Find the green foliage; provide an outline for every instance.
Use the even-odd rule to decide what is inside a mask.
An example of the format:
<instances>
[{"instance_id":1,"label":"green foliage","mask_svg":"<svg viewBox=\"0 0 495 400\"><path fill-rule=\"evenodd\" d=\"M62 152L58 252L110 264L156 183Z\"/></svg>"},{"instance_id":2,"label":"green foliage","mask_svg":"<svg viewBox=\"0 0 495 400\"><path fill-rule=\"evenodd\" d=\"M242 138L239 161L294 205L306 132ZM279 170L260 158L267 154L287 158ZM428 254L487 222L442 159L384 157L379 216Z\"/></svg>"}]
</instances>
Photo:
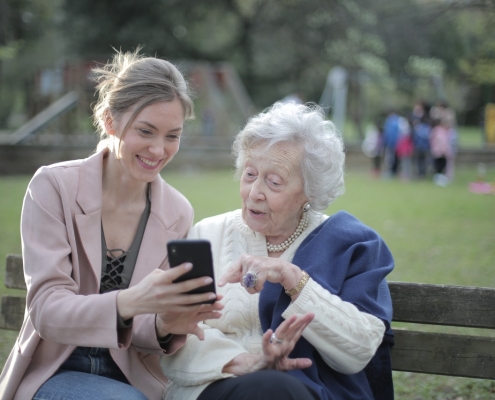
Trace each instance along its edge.
<instances>
[{"instance_id":1,"label":"green foliage","mask_svg":"<svg viewBox=\"0 0 495 400\"><path fill-rule=\"evenodd\" d=\"M406 69L410 75L422 77L443 76L445 69L445 62L439 59L435 58L427 58L416 56L410 56L406 65Z\"/></svg>"},{"instance_id":2,"label":"green foliage","mask_svg":"<svg viewBox=\"0 0 495 400\"><path fill-rule=\"evenodd\" d=\"M145 52L173 59L198 59L210 61L232 61L240 72L249 91L258 104L267 105L299 86L304 86L304 91L311 94L310 100L317 100L321 93L326 75L331 66L342 61L342 57L349 54L349 49L345 49L337 54L328 54L322 50L337 40L354 35L353 41L360 37L364 48L373 55L376 51L384 53L384 49L378 36L360 34L361 29L371 26L374 22L373 13L359 1L341 0L330 3L324 0L305 1L297 0L281 0L276 2L269 0L236 1L222 0L205 3L188 0L179 2L175 0L147 1L139 4L131 0L117 1L82 0L64 3L65 31L76 54L111 54L110 45L127 50L133 49L139 44L146 44ZM157 36L157 26L161 32Z\"/></svg>"},{"instance_id":3,"label":"green foliage","mask_svg":"<svg viewBox=\"0 0 495 400\"><path fill-rule=\"evenodd\" d=\"M469 79L479 84L495 84L495 39L492 33L495 20L495 12L487 12L483 10L474 9L459 16L459 28L462 33L462 39L467 50L459 60L458 63L460 70L467 75Z\"/></svg>"},{"instance_id":4,"label":"green foliage","mask_svg":"<svg viewBox=\"0 0 495 400\"><path fill-rule=\"evenodd\" d=\"M478 59L471 62L464 60L460 60L459 64L461 69L475 82L482 84L495 84L495 59Z\"/></svg>"},{"instance_id":5,"label":"green foliage","mask_svg":"<svg viewBox=\"0 0 495 400\"><path fill-rule=\"evenodd\" d=\"M442 76L444 81L456 80L456 90L445 94L458 111L469 110L480 106L481 101L475 92L469 97L465 85L466 78L475 84L494 82L493 38L490 32L495 14L492 3L482 1L458 2L435 0L379 0L372 2L361 0L220 0L205 2L190 0L106 0L50 0L2 0L10 9L4 39L0 29L0 60L9 60L0 64L0 126L4 124L13 107L9 101L13 97L25 99L24 107L31 103L34 91L29 84L40 69L65 63L69 60L108 60L114 49L132 50L141 44L145 45L144 52L180 63L184 60L217 62L228 61L234 65L258 109L262 109L291 92L300 91L307 101L319 102L330 68L339 65L349 69L349 114L361 128L360 121L377 115L390 105L410 107L419 94L432 104L442 94L432 86L431 76Z\"/></svg>"},{"instance_id":6,"label":"green foliage","mask_svg":"<svg viewBox=\"0 0 495 400\"><path fill-rule=\"evenodd\" d=\"M17 55L22 45L23 41L21 40L16 40L18 41L13 41L4 46L0 46L0 61L14 59Z\"/></svg>"},{"instance_id":7,"label":"green foliage","mask_svg":"<svg viewBox=\"0 0 495 400\"><path fill-rule=\"evenodd\" d=\"M61 0L2 0L0 4L0 63L0 129L6 127L11 128L7 123L10 116L15 113L27 113L27 108L33 104L32 99L36 97L37 93L33 84L39 71L48 65L52 67L59 62L63 43L57 30L57 20L59 16ZM14 107L19 103L19 99L23 99L20 111Z\"/></svg>"}]
</instances>

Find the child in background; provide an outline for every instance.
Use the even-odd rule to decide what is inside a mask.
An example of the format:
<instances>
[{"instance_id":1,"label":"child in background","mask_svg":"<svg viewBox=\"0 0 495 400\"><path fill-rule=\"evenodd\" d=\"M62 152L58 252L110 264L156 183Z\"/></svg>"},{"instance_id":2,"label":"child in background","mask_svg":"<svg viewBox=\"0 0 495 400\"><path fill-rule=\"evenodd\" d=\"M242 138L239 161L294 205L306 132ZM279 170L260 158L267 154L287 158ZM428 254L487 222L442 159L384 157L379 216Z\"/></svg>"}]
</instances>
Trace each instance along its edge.
<instances>
[{"instance_id":1,"label":"child in background","mask_svg":"<svg viewBox=\"0 0 495 400\"><path fill-rule=\"evenodd\" d=\"M413 123L413 134L414 154L415 162L416 160L417 176L419 178L425 178L427 173L427 166L429 161L430 155L430 141L431 127L428 116L425 113L420 120Z\"/></svg>"},{"instance_id":2,"label":"child in background","mask_svg":"<svg viewBox=\"0 0 495 400\"><path fill-rule=\"evenodd\" d=\"M446 174L447 160L452 157L453 153L451 142L451 135L449 127L446 125L444 121L437 121L432 129L430 139L430 149L433 160L435 174L433 177L433 181L438 185L443 187L449 184L450 181Z\"/></svg>"},{"instance_id":3,"label":"child in background","mask_svg":"<svg viewBox=\"0 0 495 400\"><path fill-rule=\"evenodd\" d=\"M365 137L362 144L362 150L365 155L371 158L372 162L372 174L375 178L379 177L381 169L381 164L383 149L383 133L380 128L380 124L374 124L367 127Z\"/></svg>"},{"instance_id":4,"label":"child in background","mask_svg":"<svg viewBox=\"0 0 495 400\"><path fill-rule=\"evenodd\" d=\"M396 151L400 161L400 176L403 181L410 181L411 177L412 156L414 151L414 147L411 133L412 132L408 129L403 132L398 141Z\"/></svg>"}]
</instances>

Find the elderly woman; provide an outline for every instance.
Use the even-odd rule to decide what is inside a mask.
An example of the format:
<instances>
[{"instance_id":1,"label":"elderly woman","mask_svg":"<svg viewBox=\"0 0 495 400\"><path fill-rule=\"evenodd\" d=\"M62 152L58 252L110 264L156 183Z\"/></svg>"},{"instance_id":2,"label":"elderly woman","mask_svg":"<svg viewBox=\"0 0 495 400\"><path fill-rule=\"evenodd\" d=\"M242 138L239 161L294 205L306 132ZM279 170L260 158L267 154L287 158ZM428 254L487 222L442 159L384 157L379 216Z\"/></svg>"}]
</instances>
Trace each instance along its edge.
<instances>
[{"instance_id":1,"label":"elderly woman","mask_svg":"<svg viewBox=\"0 0 495 400\"><path fill-rule=\"evenodd\" d=\"M203 220L193 227L187 237L207 239L211 242L218 285L225 307L221 319L204 321L205 341L191 335L183 348L171 357L161 358L162 369L172 382L167 389L166 399L332 399L373 399L375 394L364 370L381 345L391 320L391 302L385 277L393 268L393 257L378 234L346 212L339 212L329 217L321 212L344 191L344 154L342 141L333 124L325 119L324 112L317 106L277 103L271 109L252 118L238 136L234 144L242 205L242 209ZM293 395L292 385L305 394Z\"/></svg>"}]
</instances>

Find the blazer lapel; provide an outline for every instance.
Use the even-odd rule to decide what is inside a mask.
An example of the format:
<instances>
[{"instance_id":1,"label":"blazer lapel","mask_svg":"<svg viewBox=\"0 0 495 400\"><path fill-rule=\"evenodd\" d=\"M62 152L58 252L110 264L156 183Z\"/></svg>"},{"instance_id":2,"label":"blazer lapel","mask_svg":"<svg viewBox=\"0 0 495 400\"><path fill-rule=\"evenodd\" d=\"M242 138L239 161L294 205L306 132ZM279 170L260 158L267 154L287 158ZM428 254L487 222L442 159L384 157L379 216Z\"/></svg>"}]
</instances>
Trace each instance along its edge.
<instances>
[{"instance_id":1,"label":"blazer lapel","mask_svg":"<svg viewBox=\"0 0 495 400\"><path fill-rule=\"evenodd\" d=\"M98 288L100 284L102 263L101 234L101 209L88 215L82 214L75 215L75 221L81 240L81 242L84 252L95 275Z\"/></svg>"},{"instance_id":2,"label":"blazer lapel","mask_svg":"<svg viewBox=\"0 0 495 400\"><path fill-rule=\"evenodd\" d=\"M81 244L93 271L99 287L101 276L102 251L101 246L101 218L102 196L102 178L103 158L108 150L102 150L82 162L80 170L79 186L76 200L84 213L75 215L75 221L81 240Z\"/></svg>"}]
</instances>

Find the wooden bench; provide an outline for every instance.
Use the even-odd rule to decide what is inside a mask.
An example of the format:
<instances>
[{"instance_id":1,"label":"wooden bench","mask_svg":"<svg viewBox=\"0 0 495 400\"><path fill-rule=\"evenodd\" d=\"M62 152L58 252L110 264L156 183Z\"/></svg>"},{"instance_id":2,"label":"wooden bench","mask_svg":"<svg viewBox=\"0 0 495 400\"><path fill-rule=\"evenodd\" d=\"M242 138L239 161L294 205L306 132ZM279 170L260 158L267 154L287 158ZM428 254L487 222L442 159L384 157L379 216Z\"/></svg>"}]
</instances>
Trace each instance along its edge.
<instances>
[{"instance_id":1,"label":"wooden bench","mask_svg":"<svg viewBox=\"0 0 495 400\"><path fill-rule=\"evenodd\" d=\"M395 337L395 344L392 350L392 368L396 371L401 371L475 378L495 379L495 337L426 332L414 324L414 330L394 327ZM483 328L495 330L495 289L489 288L395 282L389 282L394 308L394 322L402 322L431 325L440 325L454 327ZM19 330L22 324L25 306L25 298L21 296L4 295L1 300L0 321L0 329ZM26 289L22 268L22 258L18 255L8 255L7 259L5 285L10 288Z\"/></svg>"},{"instance_id":2,"label":"wooden bench","mask_svg":"<svg viewBox=\"0 0 495 400\"><path fill-rule=\"evenodd\" d=\"M14 330L18 331L21 328L24 316L26 301L25 296L6 295L2 295L0 306L0 329ZM23 264L21 255L9 254L6 260L5 281L4 283L7 288L26 290L26 286L23 271Z\"/></svg>"}]
</instances>

